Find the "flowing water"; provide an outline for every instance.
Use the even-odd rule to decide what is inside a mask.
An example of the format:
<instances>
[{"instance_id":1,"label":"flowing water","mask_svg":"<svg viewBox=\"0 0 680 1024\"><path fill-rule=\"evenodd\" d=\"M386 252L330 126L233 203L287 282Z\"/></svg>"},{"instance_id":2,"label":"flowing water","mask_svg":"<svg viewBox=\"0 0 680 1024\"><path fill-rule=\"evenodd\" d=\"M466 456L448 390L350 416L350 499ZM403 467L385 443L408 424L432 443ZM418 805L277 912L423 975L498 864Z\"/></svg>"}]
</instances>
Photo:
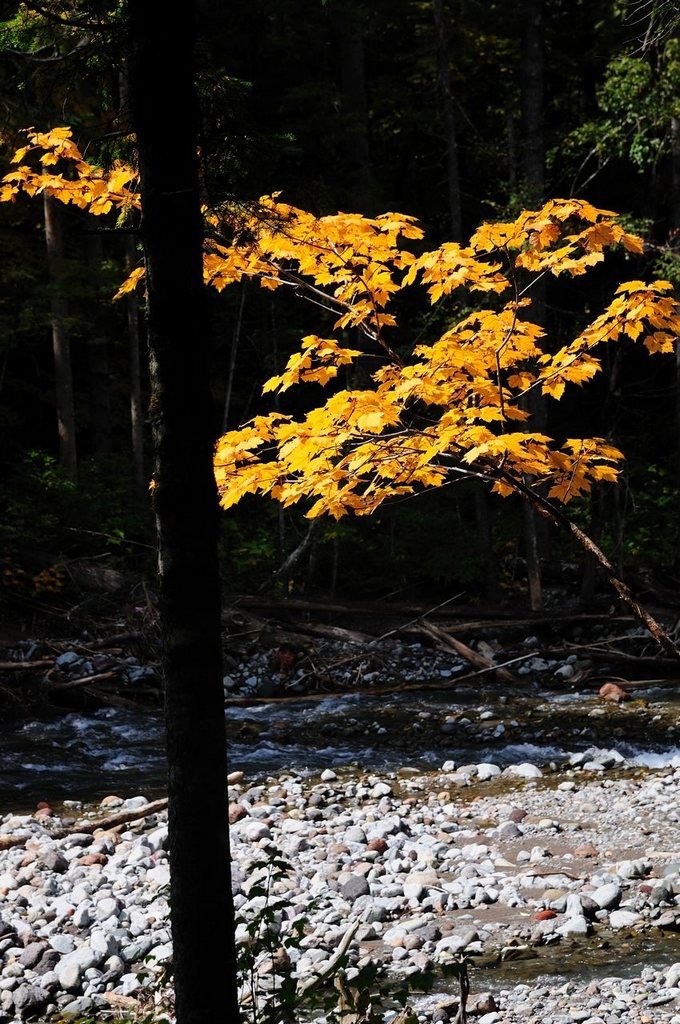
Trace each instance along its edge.
<instances>
[{"instance_id":1,"label":"flowing water","mask_svg":"<svg viewBox=\"0 0 680 1024\"><path fill-rule=\"evenodd\" d=\"M501 766L524 761L558 768L571 752L593 745L617 749L632 763L650 769L680 765L680 748L677 741L678 695L667 689L644 693L645 700L592 713L599 706L592 694L546 692L529 686L515 693L497 688L443 691L403 691L390 696L363 694L230 707L226 713L231 770L242 769L250 780L291 770L312 775L326 766L343 767L343 773L411 767L423 771L439 769L446 760L462 763L492 762ZM0 812L31 809L39 799L57 803L66 799L94 800L111 793L124 797L141 793L152 799L166 788L162 715L107 708L91 712L52 713L32 720L0 723ZM523 981L532 984L562 978L585 983L602 973L633 976L650 963L656 967L680 961L680 937L640 934L610 941L600 935L596 942L549 946L519 954L516 959L473 966L473 988L497 990Z\"/></svg>"},{"instance_id":2,"label":"flowing water","mask_svg":"<svg viewBox=\"0 0 680 1024\"><path fill-rule=\"evenodd\" d=\"M327 766L356 766L357 770L392 770L402 766L432 771L451 759L455 764L489 762L503 766L524 761L542 766L563 764L569 753L594 745L618 749L631 763L652 768L680 764L680 750L676 733L677 706L675 694L665 690L646 695L653 701L606 708L603 717L590 717L596 703L592 695L545 692L528 688L520 692L470 689L450 693L407 690L388 696L367 693L229 707L226 716L231 770L242 770L253 779L287 770L313 774ZM32 720L0 723L0 809L30 808L36 800L95 799L114 792L124 797L141 792L153 796L166 786L162 715L107 708L91 712L51 713Z\"/></svg>"}]
</instances>

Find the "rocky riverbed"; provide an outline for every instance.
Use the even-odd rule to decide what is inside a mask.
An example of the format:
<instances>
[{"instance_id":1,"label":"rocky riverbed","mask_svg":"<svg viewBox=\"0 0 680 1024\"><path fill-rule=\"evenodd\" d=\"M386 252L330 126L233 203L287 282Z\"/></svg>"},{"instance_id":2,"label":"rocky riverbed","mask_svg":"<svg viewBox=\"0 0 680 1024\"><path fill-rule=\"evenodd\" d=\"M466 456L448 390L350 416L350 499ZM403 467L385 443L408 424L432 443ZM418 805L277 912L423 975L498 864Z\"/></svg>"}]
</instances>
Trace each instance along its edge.
<instances>
[{"instance_id":1,"label":"rocky riverbed","mask_svg":"<svg viewBox=\"0 0 680 1024\"><path fill-rule=\"evenodd\" d=\"M348 982L364 964L380 963L387 982L434 973L436 994L413 998L422 1021L447 1021L455 1016L457 987L445 974L463 953L470 962L471 1009L482 1024L680 1023L680 769L649 770L630 766L614 751L593 749L576 753L553 770L525 762L501 768L491 762L447 763L430 772L407 769L358 775L338 766L309 777L284 772L253 784L239 771L230 776L234 892L241 940L263 897L248 895L265 870L261 865L280 856L290 868L271 884L271 899L277 901L276 944L283 946L297 920L305 919L301 942L275 957L276 968L263 953L258 966L265 991L275 970L294 973L301 983L323 972L344 938L350 933ZM172 955L167 917L167 831L164 813L90 835L84 824L113 810L143 808L144 797L123 801L111 796L99 807L68 806L2 818L0 836L22 837L22 844L0 852L0 1009L4 1021L52 1015L101 1017L153 1001L160 991L160 976ZM584 968L572 976L553 975L574 960ZM67 824L71 832L61 840L49 837L55 827Z\"/></svg>"}]
</instances>

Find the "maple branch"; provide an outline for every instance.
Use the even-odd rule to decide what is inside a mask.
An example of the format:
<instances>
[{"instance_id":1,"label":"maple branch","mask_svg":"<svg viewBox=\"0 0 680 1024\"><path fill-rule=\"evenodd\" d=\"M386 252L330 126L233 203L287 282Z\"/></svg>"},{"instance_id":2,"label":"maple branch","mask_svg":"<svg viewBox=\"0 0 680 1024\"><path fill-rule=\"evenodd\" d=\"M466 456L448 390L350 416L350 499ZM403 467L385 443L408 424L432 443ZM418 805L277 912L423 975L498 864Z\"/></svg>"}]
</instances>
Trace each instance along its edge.
<instances>
[{"instance_id":1,"label":"maple branch","mask_svg":"<svg viewBox=\"0 0 680 1024\"><path fill-rule=\"evenodd\" d=\"M95 31L108 31L112 29L118 29L121 27L119 23L111 23L91 22L81 19L66 18L56 14L38 5L31 3L25 3L27 9L42 16L47 20L65 27L70 27L83 28Z\"/></svg>"},{"instance_id":2,"label":"maple branch","mask_svg":"<svg viewBox=\"0 0 680 1024\"><path fill-rule=\"evenodd\" d=\"M680 660L680 649L664 629L645 608L641 606L628 586L619 578L614 567L597 544L566 515L550 501L531 488L507 474L503 474L504 480L524 497L541 514L555 525L570 532L587 552L592 555L605 571L609 580L621 598L631 609L635 615L646 627L657 642L671 657Z\"/></svg>"}]
</instances>

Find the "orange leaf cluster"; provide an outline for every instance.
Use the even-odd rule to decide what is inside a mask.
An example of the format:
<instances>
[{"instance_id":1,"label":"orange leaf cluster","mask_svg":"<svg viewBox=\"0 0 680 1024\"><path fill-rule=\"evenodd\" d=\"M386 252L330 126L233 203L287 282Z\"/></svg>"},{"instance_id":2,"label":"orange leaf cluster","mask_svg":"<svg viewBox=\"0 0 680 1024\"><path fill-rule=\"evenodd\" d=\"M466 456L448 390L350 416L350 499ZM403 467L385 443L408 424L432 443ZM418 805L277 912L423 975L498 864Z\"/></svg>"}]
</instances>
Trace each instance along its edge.
<instances>
[{"instance_id":1,"label":"orange leaf cluster","mask_svg":"<svg viewBox=\"0 0 680 1024\"><path fill-rule=\"evenodd\" d=\"M668 282L631 281L619 288L608 307L570 343L552 354L542 326L531 321L530 284L535 275L583 275L615 245L640 254L643 242L623 229L613 213L576 199L552 200L536 211L524 211L514 222L482 224L465 246L452 242L418 255L407 246L424 235L412 217L391 213L372 218L342 213L322 218L284 203L274 194L249 207L206 210L205 281L218 290L250 277L269 289L289 288L334 314L332 333L350 330L385 355L365 389L337 391L297 421L279 413L260 417L219 439L214 468L224 508L250 493L268 494L286 505L305 500L309 516L371 513L386 499L442 484L457 474L489 478L498 492L508 495L530 477L549 497L564 502L588 491L595 480L615 481L622 454L602 438L571 438L559 445L546 435L528 430L525 395L534 389L559 401L569 384L583 385L600 370L599 345L624 339L643 343L650 353L671 352L680 334L680 316ZM45 192L97 215L139 209L135 170L119 164L105 171L86 162L66 128L45 133L27 132L28 144L15 154L16 168L2 179L0 201L13 200L21 190L32 197ZM397 359L384 335L396 322L393 299L402 289L416 286L424 288L432 304L455 301L456 293L480 292L488 305L457 320L439 337L414 347L408 360ZM341 337L307 335L283 371L265 384L264 391L281 391L310 382L323 386L336 379L339 369L362 357L362 349L348 347ZM142 267L133 270L117 295L131 291L144 276Z\"/></svg>"},{"instance_id":2,"label":"orange leaf cluster","mask_svg":"<svg viewBox=\"0 0 680 1024\"><path fill-rule=\"evenodd\" d=\"M482 225L465 247L451 242L418 256L398 247L400 237L419 238L420 232L410 219L389 214L392 234L380 239L381 220L347 215L319 219L270 199L264 205L274 216L261 222L259 234L252 225L222 254L227 266L241 268L231 279L250 274L271 288L290 283L304 294L305 288L332 309L345 302L350 307L336 320L335 329L352 325L372 339L382 340L382 329L394 323L388 304L397 291L421 282L434 304L462 289L513 298L466 315L429 344L416 346L405 364L393 357L373 372L370 388L338 391L300 420L262 417L244 449L242 430L225 434L217 444L215 467L224 507L231 506L247 493L269 494L286 506L301 500L311 502L307 515L369 514L388 498L440 485L458 474L490 478L499 494L509 494L531 477L551 499L566 502L588 491L595 480L615 481L622 455L603 438L569 438L561 444L521 426L529 418L523 398L532 388L559 400L568 384L583 384L601 369L596 347L624 336L642 341L650 352L670 351L680 333L680 316L666 282L633 282L620 288L608 308L570 344L551 355L543 328L530 320L530 300L520 295L517 280L541 273L579 275L604 258L605 250L618 244L631 252L642 252L642 241L623 230L612 213L578 200L553 200L538 211L525 211L512 223ZM358 358L361 353L317 336L306 338L282 374L265 384L265 392L312 380L323 384L333 376L332 369Z\"/></svg>"}]
</instances>

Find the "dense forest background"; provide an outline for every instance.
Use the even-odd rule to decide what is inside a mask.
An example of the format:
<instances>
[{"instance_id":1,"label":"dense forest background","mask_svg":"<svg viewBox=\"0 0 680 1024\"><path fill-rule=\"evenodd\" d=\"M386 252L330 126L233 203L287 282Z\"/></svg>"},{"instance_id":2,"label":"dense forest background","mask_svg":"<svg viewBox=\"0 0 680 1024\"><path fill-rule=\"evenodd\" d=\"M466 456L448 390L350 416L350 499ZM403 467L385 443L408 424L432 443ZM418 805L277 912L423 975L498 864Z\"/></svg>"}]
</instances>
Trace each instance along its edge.
<instances>
[{"instance_id":1,"label":"dense forest background","mask_svg":"<svg viewBox=\"0 0 680 1024\"><path fill-rule=\"evenodd\" d=\"M673 4L619 0L398 0L234 1L201 4L200 44L203 188L209 202L250 201L277 189L285 200L318 213L400 211L420 218L430 247L448 239L463 240L481 221L507 219L551 196L576 196L615 211L647 241L645 257L615 256L581 282L549 281L537 298L555 348L564 344L606 304L618 280L656 275L680 284L680 51ZM0 603L12 620L76 607L96 615L123 577L131 607L146 600L145 581L154 578L153 527L147 493L149 466L144 456L147 398L143 317L136 297L110 301L127 270L140 259L135 232L118 228L114 215L94 221L78 211L23 197L0 205L0 368L3 487L0 514ZM222 556L227 590L300 595L438 600L460 592L469 601L528 601L526 523L518 500L493 498L471 481L386 507L367 520L323 521L311 531L302 509L279 510L273 503L249 499L222 518ZM564 401L534 410L552 436L594 434L612 439L628 456L619 487L601 485L571 511L633 583L667 595L676 589L680 554L680 397L675 356L649 357L624 343L604 355L606 369L587 390L572 389ZM104 165L130 157L124 30L107 5L50 5L10 7L1 23L2 165L6 170L24 128L69 125L88 160ZM267 292L251 282L211 296L216 434L270 408L260 388L326 315L294 295ZM596 601L597 579L573 549L538 527L544 601ZM396 347L408 348L444 327L447 310L403 307ZM321 393L313 386L281 397L282 411L300 412ZM64 374L64 359L72 364L72 414Z\"/></svg>"}]
</instances>

